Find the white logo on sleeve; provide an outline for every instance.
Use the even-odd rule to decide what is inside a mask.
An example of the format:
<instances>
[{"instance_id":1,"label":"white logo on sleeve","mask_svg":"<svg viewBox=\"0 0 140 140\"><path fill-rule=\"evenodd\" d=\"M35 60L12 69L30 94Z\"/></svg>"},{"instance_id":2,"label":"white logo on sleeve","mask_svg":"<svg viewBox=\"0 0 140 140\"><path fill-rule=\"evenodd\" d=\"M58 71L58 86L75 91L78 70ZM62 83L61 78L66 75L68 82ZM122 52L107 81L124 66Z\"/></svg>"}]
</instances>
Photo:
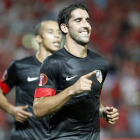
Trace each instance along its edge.
<instances>
[{"instance_id":1,"label":"white logo on sleeve","mask_svg":"<svg viewBox=\"0 0 140 140\"><path fill-rule=\"evenodd\" d=\"M31 77L33 78L29 77L27 79L28 82L36 81L34 80L40 79L37 77Z\"/></svg>"},{"instance_id":2,"label":"white logo on sleeve","mask_svg":"<svg viewBox=\"0 0 140 140\"><path fill-rule=\"evenodd\" d=\"M69 81L74 78L78 76L76 75L74 76L69 78L67 75L66 80L67 81Z\"/></svg>"},{"instance_id":3,"label":"white logo on sleeve","mask_svg":"<svg viewBox=\"0 0 140 140\"><path fill-rule=\"evenodd\" d=\"M96 76L97 80L101 83L102 81L102 74L100 70L96 70Z\"/></svg>"}]
</instances>

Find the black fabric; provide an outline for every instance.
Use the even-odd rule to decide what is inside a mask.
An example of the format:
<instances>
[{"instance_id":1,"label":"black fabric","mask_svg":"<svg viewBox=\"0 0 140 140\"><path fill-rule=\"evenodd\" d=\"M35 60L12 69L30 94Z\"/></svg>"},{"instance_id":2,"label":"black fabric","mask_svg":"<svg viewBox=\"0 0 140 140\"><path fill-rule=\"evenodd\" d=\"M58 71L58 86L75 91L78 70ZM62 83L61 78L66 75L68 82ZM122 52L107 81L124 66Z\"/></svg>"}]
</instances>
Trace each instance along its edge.
<instances>
[{"instance_id":1,"label":"black fabric","mask_svg":"<svg viewBox=\"0 0 140 140\"><path fill-rule=\"evenodd\" d=\"M42 65L40 73L42 73L46 75L48 79L48 82L43 86L38 86L38 88L51 88L55 89L57 91L56 95L57 94L73 84L82 76L91 72L95 70L102 73L102 79L100 83L98 79L97 78L97 74L92 76L90 79L96 83L92 85L92 89L91 92L86 91L80 94L75 96L69 101L58 111L50 116L50 120L49 123L50 125L48 133L46 138L50 140L80 140L98 140L99 138L100 127L99 118L99 105L100 91L103 85L103 83L108 71L108 63L104 58L97 54L89 50L88 49L88 53L87 57L83 58L76 57L71 54L64 48L62 48L62 49L56 52L51 56L46 59Z\"/></svg>"},{"instance_id":2,"label":"black fabric","mask_svg":"<svg viewBox=\"0 0 140 140\"><path fill-rule=\"evenodd\" d=\"M33 107L34 95L36 87L38 83L39 74L40 70L41 64L36 58L34 54L33 56L27 57L23 59L15 61L8 67L7 72L7 78L4 82L11 88L15 86L16 86L16 106L23 106L28 105L29 107L25 110L32 113L33 115ZM15 122L14 126L12 130L11 137L12 140L39 140L43 139L48 129L48 117L45 118L39 121L36 119L34 115L33 116L23 123Z\"/></svg>"}]
</instances>

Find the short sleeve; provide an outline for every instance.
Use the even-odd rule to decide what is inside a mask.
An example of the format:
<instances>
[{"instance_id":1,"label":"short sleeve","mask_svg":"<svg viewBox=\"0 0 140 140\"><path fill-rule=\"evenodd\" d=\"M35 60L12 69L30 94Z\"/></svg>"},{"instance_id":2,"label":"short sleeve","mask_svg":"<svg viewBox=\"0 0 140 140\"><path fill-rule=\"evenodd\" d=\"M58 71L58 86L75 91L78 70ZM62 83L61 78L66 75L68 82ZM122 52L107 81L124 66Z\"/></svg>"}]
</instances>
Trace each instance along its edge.
<instances>
[{"instance_id":1,"label":"short sleeve","mask_svg":"<svg viewBox=\"0 0 140 140\"><path fill-rule=\"evenodd\" d=\"M10 93L8 92L15 86L17 82L17 78L16 71L15 60L14 62L9 65L9 66L5 71L1 79L0 80L0 87L2 90L4 94Z\"/></svg>"},{"instance_id":2,"label":"short sleeve","mask_svg":"<svg viewBox=\"0 0 140 140\"><path fill-rule=\"evenodd\" d=\"M104 66L103 73L103 80L102 84L103 84L106 78L109 68L109 65L107 60Z\"/></svg>"},{"instance_id":3,"label":"short sleeve","mask_svg":"<svg viewBox=\"0 0 140 140\"><path fill-rule=\"evenodd\" d=\"M103 77L102 86L100 92L100 96L101 94L103 85L107 75L109 67L108 61L107 60L104 66L102 71L103 73Z\"/></svg>"},{"instance_id":4,"label":"short sleeve","mask_svg":"<svg viewBox=\"0 0 140 140\"><path fill-rule=\"evenodd\" d=\"M41 67L40 73L38 86L35 92L35 98L37 98L49 96L54 96L56 94L57 86L58 77L59 69L57 63L54 59L50 58L46 59L43 63Z\"/></svg>"}]
</instances>

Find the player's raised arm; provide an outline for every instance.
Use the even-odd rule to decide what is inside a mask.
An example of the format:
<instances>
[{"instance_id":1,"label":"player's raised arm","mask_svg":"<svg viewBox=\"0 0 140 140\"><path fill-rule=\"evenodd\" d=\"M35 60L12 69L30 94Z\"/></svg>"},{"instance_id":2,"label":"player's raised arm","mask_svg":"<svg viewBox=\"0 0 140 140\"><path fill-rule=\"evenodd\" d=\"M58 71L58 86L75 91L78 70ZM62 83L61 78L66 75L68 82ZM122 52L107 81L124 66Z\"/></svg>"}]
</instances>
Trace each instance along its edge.
<instances>
[{"instance_id":1,"label":"player's raised arm","mask_svg":"<svg viewBox=\"0 0 140 140\"><path fill-rule=\"evenodd\" d=\"M33 106L34 113L37 118L39 119L51 114L57 111L63 107L74 95L76 95L80 94L85 91L91 91L91 87L94 82L88 79L95 74L97 73L94 71L92 72L80 77L78 81L73 85L67 88L58 94L54 96L45 97L35 98ZM47 91L47 88L46 89Z\"/></svg>"}]
</instances>

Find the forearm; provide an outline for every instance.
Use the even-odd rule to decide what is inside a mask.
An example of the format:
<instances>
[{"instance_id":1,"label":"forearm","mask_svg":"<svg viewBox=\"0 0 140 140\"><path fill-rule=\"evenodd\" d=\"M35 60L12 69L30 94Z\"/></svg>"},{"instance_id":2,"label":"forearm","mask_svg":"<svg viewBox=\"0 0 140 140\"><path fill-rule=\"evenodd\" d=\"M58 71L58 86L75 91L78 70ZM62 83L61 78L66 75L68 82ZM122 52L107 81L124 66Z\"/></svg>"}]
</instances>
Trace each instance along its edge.
<instances>
[{"instance_id":1,"label":"forearm","mask_svg":"<svg viewBox=\"0 0 140 140\"><path fill-rule=\"evenodd\" d=\"M54 96L46 97L38 99L35 99L33 107L35 116L40 119L41 118L42 118L55 112L62 108L72 97L73 92L74 92L72 88L73 87L69 87L58 94Z\"/></svg>"},{"instance_id":2,"label":"forearm","mask_svg":"<svg viewBox=\"0 0 140 140\"><path fill-rule=\"evenodd\" d=\"M14 110L15 106L14 106L8 102L7 98L5 97L1 89L0 90L0 108L5 111L5 112L10 114L13 115Z\"/></svg>"},{"instance_id":3,"label":"forearm","mask_svg":"<svg viewBox=\"0 0 140 140\"><path fill-rule=\"evenodd\" d=\"M100 107L105 107L105 106L102 102L101 97L100 99Z\"/></svg>"}]
</instances>

